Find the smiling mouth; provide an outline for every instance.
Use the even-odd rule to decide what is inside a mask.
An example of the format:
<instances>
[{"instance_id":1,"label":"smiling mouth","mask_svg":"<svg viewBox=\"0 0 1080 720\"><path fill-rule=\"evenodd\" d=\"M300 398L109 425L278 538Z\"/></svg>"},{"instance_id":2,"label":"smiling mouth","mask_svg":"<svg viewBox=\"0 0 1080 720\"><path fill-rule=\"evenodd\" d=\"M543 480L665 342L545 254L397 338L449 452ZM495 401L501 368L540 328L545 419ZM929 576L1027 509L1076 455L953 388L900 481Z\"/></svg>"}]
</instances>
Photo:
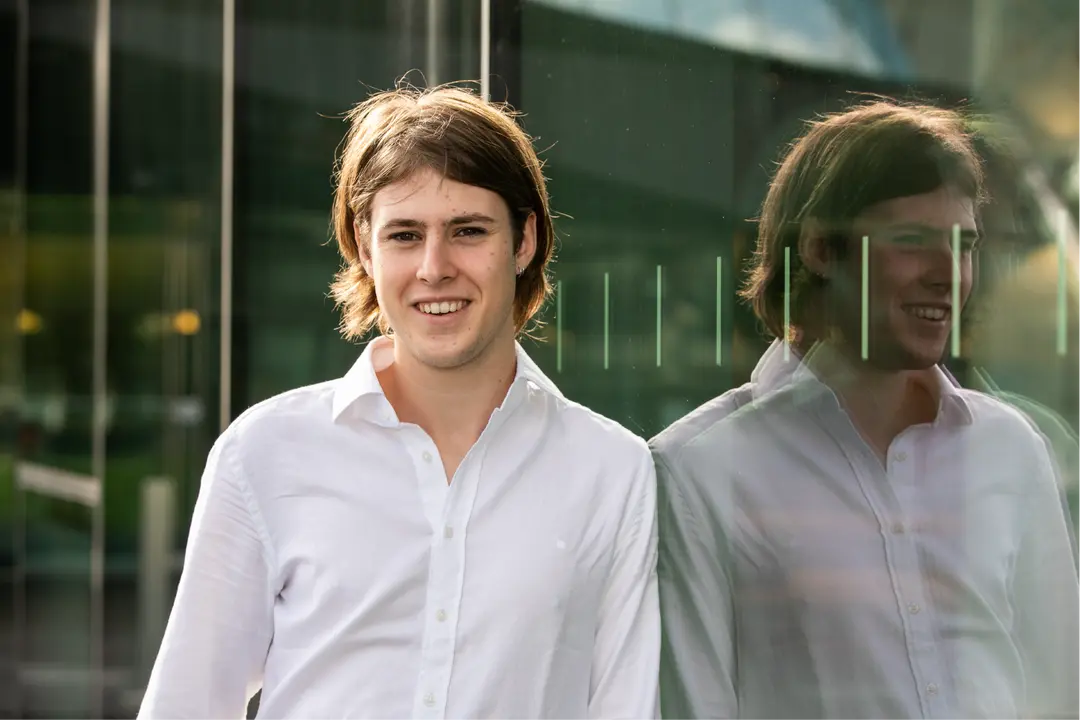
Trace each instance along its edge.
<instances>
[{"instance_id":1,"label":"smiling mouth","mask_svg":"<svg viewBox=\"0 0 1080 720\"><path fill-rule=\"evenodd\" d=\"M939 323L944 322L950 318L951 314L950 309L938 306L914 305L903 306L903 310L908 314L922 320Z\"/></svg>"},{"instance_id":2,"label":"smiling mouth","mask_svg":"<svg viewBox=\"0 0 1080 720\"><path fill-rule=\"evenodd\" d=\"M421 313L436 316L453 314L463 309L469 305L471 301L465 300L456 300L454 301L430 302L415 303L415 306Z\"/></svg>"}]
</instances>

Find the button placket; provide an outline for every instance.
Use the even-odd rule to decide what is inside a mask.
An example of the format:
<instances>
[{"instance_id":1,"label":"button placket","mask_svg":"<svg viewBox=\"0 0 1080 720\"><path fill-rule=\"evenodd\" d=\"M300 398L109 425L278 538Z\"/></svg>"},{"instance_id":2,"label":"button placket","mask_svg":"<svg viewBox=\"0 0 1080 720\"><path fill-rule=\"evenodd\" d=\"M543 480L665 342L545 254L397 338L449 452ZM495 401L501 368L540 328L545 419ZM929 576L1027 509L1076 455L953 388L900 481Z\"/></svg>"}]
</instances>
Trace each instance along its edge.
<instances>
[{"instance_id":1,"label":"button placket","mask_svg":"<svg viewBox=\"0 0 1080 720\"><path fill-rule=\"evenodd\" d=\"M430 707L425 696L418 697L417 711L428 717L445 716L456 643L457 626L461 616L460 603L464 580L465 540L478 489L482 469L491 445L491 437L499 425L498 411L474 447L467 453L449 486L441 517L434 523L430 549L429 582L427 596L425 631L420 689L434 698Z\"/></svg>"},{"instance_id":2,"label":"button placket","mask_svg":"<svg viewBox=\"0 0 1080 720\"><path fill-rule=\"evenodd\" d=\"M416 476L417 488L421 498L425 516L435 531L442 527L446 504L448 500L448 488L443 467L439 461L438 452L429 436L419 427L407 426L402 429L402 440Z\"/></svg>"},{"instance_id":3,"label":"button placket","mask_svg":"<svg viewBox=\"0 0 1080 720\"><path fill-rule=\"evenodd\" d=\"M410 458L418 477L418 486L426 515L432 529L425 603L423 634L421 644L421 661L413 703L413 716L423 718L440 718L444 716L449 679L454 652L453 623L445 621L451 616L443 608L449 608L456 576L462 564L460 544L453 540L456 521L454 507L456 494L448 484L438 451L430 437L417 427L415 436L406 436Z\"/></svg>"},{"instance_id":4,"label":"button placket","mask_svg":"<svg viewBox=\"0 0 1080 720\"><path fill-rule=\"evenodd\" d=\"M880 525L884 535L897 603L906 644L914 673L915 688L924 712L932 716L941 699L936 697L938 690L932 680L940 678L941 668L937 661L932 626L933 620L931 608L925 604L926 592L918 546L921 540L918 536L916 519L921 515L922 493L914 445L922 435L910 428L894 441L888 452L880 487L887 497L892 499L889 510Z\"/></svg>"},{"instance_id":5,"label":"button placket","mask_svg":"<svg viewBox=\"0 0 1080 720\"><path fill-rule=\"evenodd\" d=\"M449 487L442 515L431 538L429 576L423 649L423 667L415 711L427 717L441 717L445 715L455 650L460 599L463 581L465 536L475 496L478 473L475 453L470 453L463 462Z\"/></svg>"},{"instance_id":6,"label":"button placket","mask_svg":"<svg viewBox=\"0 0 1080 720\"><path fill-rule=\"evenodd\" d=\"M443 533L435 535L431 544L428 598L428 621L425 625L424 661L425 667L425 694L421 699L424 707L439 710L440 716L445 710L445 698L455 650L455 625L448 621L451 616L448 610L454 608L454 590L463 560L460 556L464 546L453 538L453 532L449 532L450 538L445 537L452 526L455 510L455 493L450 493L446 510L449 521L443 527Z\"/></svg>"}]
</instances>

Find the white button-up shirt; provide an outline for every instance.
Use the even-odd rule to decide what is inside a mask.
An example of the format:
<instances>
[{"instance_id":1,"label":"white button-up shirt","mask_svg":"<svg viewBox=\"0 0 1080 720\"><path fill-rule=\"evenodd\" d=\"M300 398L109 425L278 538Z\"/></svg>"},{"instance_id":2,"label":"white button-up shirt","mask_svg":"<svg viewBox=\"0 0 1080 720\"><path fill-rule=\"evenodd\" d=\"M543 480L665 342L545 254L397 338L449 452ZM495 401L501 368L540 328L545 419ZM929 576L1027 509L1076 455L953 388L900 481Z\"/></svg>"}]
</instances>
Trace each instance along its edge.
<instances>
[{"instance_id":1,"label":"white button-up shirt","mask_svg":"<svg viewBox=\"0 0 1080 720\"><path fill-rule=\"evenodd\" d=\"M934 422L910 427L895 438L883 461L860 437L834 393L814 376L812 359L786 358L778 342L763 356L749 384L707 403L653 440L660 486L660 581L665 643L661 688L665 717L928 717L1078 717L1078 579L1051 458L1043 439L1017 411L988 396L955 387L937 370L940 404Z\"/></svg>"},{"instance_id":2,"label":"white button-up shirt","mask_svg":"<svg viewBox=\"0 0 1080 720\"><path fill-rule=\"evenodd\" d=\"M517 372L508 394L448 484L434 441L418 426L401 423L382 391L374 368L393 350L388 341L374 341L344 378L282 394L247 411L223 434L210 455L191 526L185 569L139 717L242 718L249 698L261 687L260 718L655 717L660 636L656 578L655 471L646 443L615 423L567 400L518 346Z\"/></svg>"}]
</instances>

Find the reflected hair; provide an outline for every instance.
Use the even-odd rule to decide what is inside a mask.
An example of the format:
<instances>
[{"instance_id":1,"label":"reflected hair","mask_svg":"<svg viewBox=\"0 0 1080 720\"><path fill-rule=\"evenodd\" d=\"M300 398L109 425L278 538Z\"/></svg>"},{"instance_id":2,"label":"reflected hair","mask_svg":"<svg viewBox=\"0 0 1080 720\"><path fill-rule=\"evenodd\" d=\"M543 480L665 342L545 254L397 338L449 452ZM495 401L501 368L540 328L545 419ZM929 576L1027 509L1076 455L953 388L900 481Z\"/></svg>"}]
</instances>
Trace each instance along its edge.
<instances>
[{"instance_id":1,"label":"reflected hair","mask_svg":"<svg viewBox=\"0 0 1080 720\"><path fill-rule=\"evenodd\" d=\"M790 304L792 329L798 328L825 280L804 267L797 248L804 222L814 221L826 230L828 243L840 257L850 246L850 226L857 216L872 206L888 200L932 192L949 186L980 204L983 200L983 172L968 117L957 111L877 97L841 112L829 114L809 122L807 131L787 148L769 187L758 221L758 239L748 278L740 292L770 334L784 339L784 248L790 248Z\"/></svg>"},{"instance_id":2,"label":"reflected hair","mask_svg":"<svg viewBox=\"0 0 1080 720\"><path fill-rule=\"evenodd\" d=\"M527 134L517 122L518 114L505 104L486 101L466 88L448 85L425 89L403 85L393 90L378 92L353 108L345 117L350 124L336 164L332 225L343 263L330 289L342 315L340 329L345 339L360 340L376 325L383 334L392 331L380 310L373 279L366 271L361 260L369 250L371 210L374 197L381 189L428 168L453 181L494 191L506 202L512 223L514 250L519 249L528 216L536 216L536 254L516 281L513 315L516 332L521 333L544 305L552 289L547 269L554 252L554 232L542 165Z\"/></svg>"}]
</instances>

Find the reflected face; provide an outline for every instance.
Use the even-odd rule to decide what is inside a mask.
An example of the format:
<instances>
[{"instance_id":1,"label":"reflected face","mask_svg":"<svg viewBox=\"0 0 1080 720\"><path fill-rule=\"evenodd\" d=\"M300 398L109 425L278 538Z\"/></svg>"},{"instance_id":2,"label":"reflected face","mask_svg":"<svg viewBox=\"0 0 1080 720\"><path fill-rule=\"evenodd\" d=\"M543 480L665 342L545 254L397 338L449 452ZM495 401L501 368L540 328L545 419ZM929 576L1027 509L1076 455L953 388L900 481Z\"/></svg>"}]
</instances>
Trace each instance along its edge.
<instances>
[{"instance_id":1,"label":"reflected face","mask_svg":"<svg viewBox=\"0 0 1080 720\"><path fill-rule=\"evenodd\" d=\"M516 268L526 266L535 252L535 218L529 218L518 253L513 252L513 228L508 206L496 192L450 180L427 168L380 190L372 201L370 221L371 234L363 262L373 280L380 309L394 332L396 348L428 367L453 370L482 358L495 342L512 342L514 335L513 312L516 284Z\"/></svg>"},{"instance_id":2,"label":"reflected face","mask_svg":"<svg viewBox=\"0 0 1080 720\"><path fill-rule=\"evenodd\" d=\"M972 262L978 238L973 200L946 186L930 193L893 199L868 207L854 222L853 245L848 262L842 262L834 285L838 297L833 297L844 335L861 347L862 319L862 236L869 236L867 266L869 283L867 312L869 363L888 370L926 369L941 361L949 340L955 314L959 314L968 300L972 284ZM959 227L959 252L954 254L954 226Z\"/></svg>"}]
</instances>

